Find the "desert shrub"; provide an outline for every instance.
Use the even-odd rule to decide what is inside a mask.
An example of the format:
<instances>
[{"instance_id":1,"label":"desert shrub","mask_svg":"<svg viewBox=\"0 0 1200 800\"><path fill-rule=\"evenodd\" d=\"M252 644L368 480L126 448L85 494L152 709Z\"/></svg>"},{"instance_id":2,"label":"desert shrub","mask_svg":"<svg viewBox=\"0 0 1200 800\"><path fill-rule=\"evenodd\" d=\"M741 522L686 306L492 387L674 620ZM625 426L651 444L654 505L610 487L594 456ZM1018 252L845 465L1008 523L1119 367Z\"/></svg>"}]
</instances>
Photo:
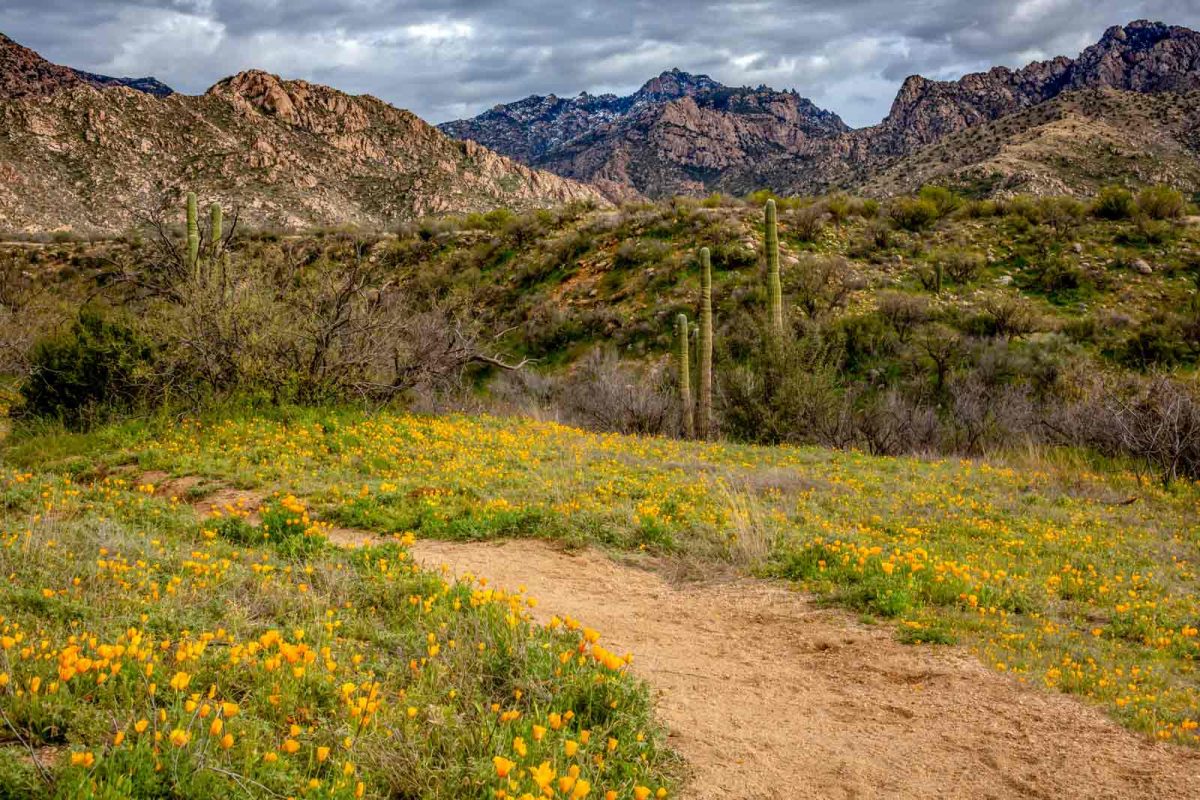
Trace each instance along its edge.
<instances>
[{"instance_id":1,"label":"desert shrub","mask_svg":"<svg viewBox=\"0 0 1200 800\"><path fill-rule=\"evenodd\" d=\"M841 446L848 444L852 435L847 405L840 390L838 371L840 348L817 332L781 340L762 330L766 344L751 352L745 361L717 372L719 389L718 406L723 431L740 440L761 443L797 442Z\"/></svg>"},{"instance_id":2,"label":"desert shrub","mask_svg":"<svg viewBox=\"0 0 1200 800\"><path fill-rule=\"evenodd\" d=\"M1154 471L1164 486L1181 477L1200 478L1200 387L1194 378L1177 378L1161 373L1146 377L1097 375L1092 378L1077 400L1064 409L1054 421L1054 427L1066 441L1090 446L1108 455L1130 457Z\"/></svg>"},{"instance_id":3,"label":"desert shrub","mask_svg":"<svg viewBox=\"0 0 1200 800\"><path fill-rule=\"evenodd\" d=\"M1012 447L1029 438L1035 422L1035 409L1026 388L1019 385L1005 384L997 385L984 379L981 375L973 373L949 382L949 417L954 450L969 455L981 455L995 447Z\"/></svg>"},{"instance_id":4,"label":"desert shrub","mask_svg":"<svg viewBox=\"0 0 1200 800\"><path fill-rule=\"evenodd\" d=\"M804 252L799 259L797 264L783 272L783 288L786 296L811 319L821 316L841 307L845 304L851 292L861 285L861 281L851 269L847 260L838 255L819 255Z\"/></svg>"},{"instance_id":5,"label":"desert shrub","mask_svg":"<svg viewBox=\"0 0 1200 800\"><path fill-rule=\"evenodd\" d=\"M1041 222L1040 209L1036 199L1026 195L1015 195L1006 199L1002 202L1003 214L1011 220L1027 229L1029 225Z\"/></svg>"},{"instance_id":6,"label":"desert shrub","mask_svg":"<svg viewBox=\"0 0 1200 800\"><path fill-rule=\"evenodd\" d=\"M1009 340L1024 337L1037 330L1038 324L1038 316L1032 304L1020 295L1006 293L987 297L981 303L981 314L977 319L979 333Z\"/></svg>"},{"instance_id":7,"label":"desert shrub","mask_svg":"<svg viewBox=\"0 0 1200 800\"><path fill-rule=\"evenodd\" d=\"M1093 282L1089 274L1067 258L1060 256L1051 256L1041 261L1029 271L1030 286L1052 296L1091 287Z\"/></svg>"},{"instance_id":8,"label":"desert shrub","mask_svg":"<svg viewBox=\"0 0 1200 800\"><path fill-rule=\"evenodd\" d=\"M986 262L984 255L976 251L964 249L959 247L951 247L936 251L933 255L933 259L942 264L944 274L956 283L965 284L974 280L982 270Z\"/></svg>"},{"instance_id":9,"label":"desert shrub","mask_svg":"<svg viewBox=\"0 0 1200 800\"><path fill-rule=\"evenodd\" d=\"M35 264L34 259L10 253L0 255L0 376L25 374L29 367L29 358L33 345L55 328L58 321L55 293L51 292L48 277L42 273L28 269Z\"/></svg>"},{"instance_id":10,"label":"desert shrub","mask_svg":"<svg viewBox=\"0 0 1200 800\"><path fill-rule=\"evenodd\" d=\"M1152 220L1165 220L1179 218L1183 214L1186 204L1182 193L1175 189L1164 185L1158 185L1143 189L1137 196L1136 205L1138 213L1144 215Z\"/></svg>"},{"instance_id":11,"label":"desert shrub","mask_svg":"<svg viewBox=\"0 0 1200 800\"><path fill-rule=\"evenodd\" d=\"M928 185L921 188L918 193L918 199L931 203L935 207L938 217L945 217L957 210L962 204L962 198L949 189L939 186Z\"/></svg>"},{"instance_id":12,"label":"desert shrub","mask_svg":"<svg viewBox=\"0 0 1200 800\"><path fill-rule=\"evenodd\" d=\"M66 334L39 341L34 347L30 359L30 372L21 389L27 411L35 415L59 418L72 425L84 424L93 416L104 411L128 409L138 402L148 381L152 363L152 346L126 325L106 319L95 310L84 309Z\"/></svg>"},{"instance_id":13,"label":"desert shrub","mask_svg":"<svg viewBox=\"0 0 1200 800\"><path fill-rule=\"evenodd\" d=\"M926 297L903 292L890 291L879 293L877 300L878 312L881 318L887 322L901 342L907 342L912 332L929 319L930 313L929 301Z\"/></svg>"},{"instance_id":14,"label":"desert shrub","mask_svg":"<svg viewBox=\"0 0 1200 800\"><path fill-rule=\"evenodd\" d=\"M614 256L613 267L619 269L630 269L658 263L665 259L673 250L668 243L655 240L627 239L618 246Z\"/></svg>"},{"instance_id":15,"label":"desert shrub","mask_svg":"<svg viewBox=\"0 0 1200 800\"><path fill-rule=\"evenodd\" d=\"M838 192L827 196L821 204L824 208L830 219L836 227L840 228L852 211L852 201L846 194Z\"/></svg>"},{"instance_id":16,"label":"desert shrub","mask_svg":"<svg viewBox=\"0 0 1200 800\"><path fill-rule=\"evenodd\" d=\"M1038 199L1039 215L1042 221L1053 229L1057 238L1063 239L1078 227L1083 220L1087 211L1086 205L1074 198L1062 196L1044 197Z\"/></svg>"},{"instance_id":17,"label":"desert shrub","mask_svg":"<svg viewBox=\"0 0 1200 800\"><path fill-rule=\"evenodd\" d=\"M573 423L595 430L632 434L671 434L680 430L680 413L667 364L659 364L645 368L621 362L612 348L596 348L580 361L563 382L560 401L564 416Z\"/></svg>"},{"instance_id":18,"label":"desert shrub","mask_svg":"<svg viewBox=\"0 0 1200 800\"><path fill-rule=\"evenodd\" d=\"M1123 236L1118 238L1119 241L1127 241L1134 244L1161 245L1172 241L1177 237L1178 232L1174 224L1167 220L1154 219L1148 216L1139 214L1136 218L1134 230L1136 235L1132 237Z\"/></svg>"},{"instance_id":19,"label":"desert shrub","mask_svg":"<svg viewBox=\"0 0 1200 800\"><path fill-rule=\"evenodd\" d=\"M894 235L894 231L891 225L880 219L872 218L850 244L849 255L856 258L868 258L878 251L884 250L892 246Z\"/></svg>"},{"instance_id":20,"label":"desert shrub","mask_svg":"<svg viewBox=\"0 0 1200 800\"><path fill-rule=\"evenodd\" d=\"M881 207L879 201L872 198L855 198L851 204L851 213L856 215L865 220L874 220L879 214Z\"/></svg>"},{"instance_id":21,"label":"desert shrub","mask_svg":"<svg viewBox=\"0 0 1200 800\"><path fill-rule=\"evenodd\" d=\"M1131 218L1136 210L1133 195L1123 187L1117 186L1106 186L1101 189L1093 200L1090 209L1090 213L1097 218L1108 220L1122 220Z\"/></svg>"},{"instance_id":22,"label":"desert shrub","mask_svg":"<svg viewBox=\"0 0 1200 800\"><path fill-rule=\"evenodd\" d=\"M813 242L818 239L824 227L825 209L819 204L813 204L789 211L785 220L787 229L803 242Z\"/></svg>"},{"instance_id":23,"label":"desert shrub","mask_svg":"<svg viewBox=\"0 0 1200 800\"><path fill-rule=\"evenodd\" d=\"M997 204L994 200L986 199L970 201L964 208L964 214L971 218L988 218L996 216L999 213Z\"/></svg>"},{"instance_id":24,"label":"desert shrub","mask_svg":"<svg viewBox=\"0 0 1200 800\"><path fill-rule=\"evenodd\" d=\"M1171 367L1196 361L1198 355L1196 349L1185 334L1183 317L1169 313L1162 313L1144 323L1126 336L1114 347L1107 351L1117 362L1125 366L1143 371L1158 367Z\"/></svg>"},{"instance_id":25,"label":"desert shrub","mask_svg":"<svg viewBox=\"0 0 1200 800\"><path fill-rule=\"evenodd\" d=\"M873 396L862 407L855 419L857 438L871 454L892 456L914 453L939 453L942 436L942 426L935 408L930 405L911 398L894 388Z\"/></svg>"},{"instance_id":26,"label":"desert shrub","mask_svg":"<svg viewBox=\"0 0 1200 800\"><path fill-rule=\"evenodd\" d=\"M918 198L902 198L895 198L889 206L888 215L894 226L899 229L917 232L925 230L934 224L939 217L938 208L934 203L926 199Z\"/></svg>"}]
</instances>

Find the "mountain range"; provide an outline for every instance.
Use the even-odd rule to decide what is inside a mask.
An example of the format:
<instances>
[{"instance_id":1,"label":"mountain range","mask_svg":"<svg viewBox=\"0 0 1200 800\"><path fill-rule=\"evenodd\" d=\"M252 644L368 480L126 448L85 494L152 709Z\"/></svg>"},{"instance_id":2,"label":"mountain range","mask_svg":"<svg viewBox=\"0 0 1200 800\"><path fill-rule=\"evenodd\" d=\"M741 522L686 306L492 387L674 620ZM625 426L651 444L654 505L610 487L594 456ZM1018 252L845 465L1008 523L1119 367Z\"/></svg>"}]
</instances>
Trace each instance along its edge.
<instances>
[{"instance_id":1,"label":"mountain range","mask_svg":"<svg viewBox=\"0 0 1200 800\"><path fill-rule=\"evenodd\" d=\"M1136 185L1164 181L1195 192L1200 185L1200 33L1183 27L1140 20L1112 28L1075 58L1060 57L1015 69L999 67L946 82L911 76L903 82L887 116L877 125L857 130L794 91L726 86L707 76L669 69L630 95L531 96L437 128L376 98L251 70L221 80L202 95L183 95L153 78L112 78L58 65L0 34L0 231L122 231L160 200L176 202L187 189L241 210L242 219L256 226L301 227L348 224L384 227L424 215L484 210L500 206L522 209L579 201L596 203L721 192L740 194L762 188L789 195L843 189L878 195L911 191L926 183L942 183L980 195L1020 191L1086 193L1113 181Z\"/></svg>"},{"instance_id":2,"label":"mountain range","mask_svg":"<svg viewBox=\"0 0 1200 800\"><path fill-rule=\"evenodd\" d=\"M718 190L739 193L765 187L785 194L879 185L879 175L950 137L1072 94L1106 92L1110 103L1134 112L1142 101L1118 95L1180 94L1200 87L1200 34L1187 28L1144 20L1108 29L1097 43L1075 58L1060 57L1014 70L1002 66L953 81L933 81L917 75L905 79L886 118L876 126L851 131L836 115L789 91L726 87L708 77L672 70L659 76L628 97L580 95L573 99L534 96L492 109L472 119L443 123L442 130L457 138L474 140L523 162L576 179L593 182L612 193L612 186L654 197ZM986 159L980 162L942 161L942 169L922 170L926 180L979 182L979 168L997 171L984 177L1002 188L1051 185L1070 192L1093 188L1063 176L1043 174L1033 165L1007 171L1007 162ZM1187 120L1182 128L1171 128L1161 146L1196 158L1195 129ZM1131 149L1147 144L1142 131L1126 128L1112 146ZM1060 107L1097 104L1080 96ZM1161 128L1156 116L1137 119L1137 123Z\"/></svg>"},{"instance_id":3,"label":"mountain range","mask_svg":"<svg viewBox=\"0 0 1200 800\"><path fill-rule=\"evenodd\" d=\"M0 230L30 232L65 229L105 233L120 232L167 200L176 203L188 189L238 210L242 221L254 226L291 228L351 224L381 228L425 215L556 205L576 200L606 203L595 188L517 163L474 143L452 140L416 116L368 95L352 96L324 86L288 80L260 71L249 71L224 79L197 97L161 91L155 79L127 81L104 78L55 65L6 38L0 41Z\"/></svg>"}]
</instances>

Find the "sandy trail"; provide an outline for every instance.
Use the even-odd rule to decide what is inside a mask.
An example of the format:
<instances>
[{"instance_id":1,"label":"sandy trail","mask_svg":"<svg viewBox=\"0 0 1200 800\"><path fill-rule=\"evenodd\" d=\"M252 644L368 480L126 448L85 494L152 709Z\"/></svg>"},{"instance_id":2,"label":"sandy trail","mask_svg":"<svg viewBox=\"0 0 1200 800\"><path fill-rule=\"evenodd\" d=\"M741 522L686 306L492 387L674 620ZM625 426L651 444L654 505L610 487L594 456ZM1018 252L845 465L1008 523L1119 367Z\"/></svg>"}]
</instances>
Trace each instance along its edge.
<instances>
[{"instance_id":1,"label":"sandy trail","mask_svg":"<svg viewBox=\"0 0 1200 800\"><path fill-rule=\"evenodd\" d=\"M478 575L510 590L522 585L540 601L534 613L542 620L567 614L600 631L607 648L635 654L634 668L653 688L659 717L668 726L671 745L687 760L689 777L682 800L797 800L801 798L1113 798L1200 798L1200 751L1158 743L1124 729L1098 711L1067 696L1033 689L986 667L961 648L902 645L887 626L866 626L844 611L816 607L810 598L781 584L741 577L677 584L630 561L620 563L593 549L570 553L550 543L525 540L471 543L418 540L411 553L426 568ZM261 493L224 489L192 504L203 517L226 505L243 508L255 519ZM340 546L357 546L379 538L369 531L334 527L328 538ZM159 493L182 494L190 478L159 483Z\"/></svg>"},{"instance_id":2,"label":"sandy trail","mask_svg":"<svg viewBox=\"0 0 1200 800\"><path fill-rule=\"evenodd\" d=\"M615 562L596 552L566 553L542 542L460 543L417 541L413 554L424 566L484 576L507 588L523 585L539 600L539 616L570 615L599 630L609 648L635 653L634 669L654 687L659 714L669 728L671 743L688 762L691 777L683 796L697 800L713 798L1200 798L1200 752L1155 743L1123 729L1097 711L1063 695L1037 691L989 669L958 648L905 646L884 626L864 626L845 613L815 607L809 599L782 586L750 579L672 585L657 573Z\"/></svg>"}]
</instances>

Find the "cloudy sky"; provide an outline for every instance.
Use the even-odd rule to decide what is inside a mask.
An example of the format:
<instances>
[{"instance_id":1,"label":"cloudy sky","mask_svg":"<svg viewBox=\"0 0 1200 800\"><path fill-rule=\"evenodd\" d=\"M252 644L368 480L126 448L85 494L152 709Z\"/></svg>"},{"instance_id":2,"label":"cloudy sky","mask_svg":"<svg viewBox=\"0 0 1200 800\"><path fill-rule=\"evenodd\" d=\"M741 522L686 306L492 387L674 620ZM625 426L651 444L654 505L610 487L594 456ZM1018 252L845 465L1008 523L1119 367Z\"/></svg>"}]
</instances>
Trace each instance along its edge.
<instances>
[{"instance_id":1,"label":"cloudy sky","mask_svg":"<svg viewBox=\"0 0 1200 800\"><path fill-rule=\"evenodd\" d=\"M534 94L574 95L580 91L629 93L652 76L672 67L708 74L726 84L793 88L858 127L881 120L903 78L912 72L945 79L998 64L1018 67L1034 59L1076 54L1109 27L1143 17L1200 28L1200 0L631 0L0 0L0 31L56 62L111 75L154 75L182 92L197 93L228 74L252 67L332 85L354 93L371 93L434 122L474 115L494 104Z\"/></svg>"}]
</instances>

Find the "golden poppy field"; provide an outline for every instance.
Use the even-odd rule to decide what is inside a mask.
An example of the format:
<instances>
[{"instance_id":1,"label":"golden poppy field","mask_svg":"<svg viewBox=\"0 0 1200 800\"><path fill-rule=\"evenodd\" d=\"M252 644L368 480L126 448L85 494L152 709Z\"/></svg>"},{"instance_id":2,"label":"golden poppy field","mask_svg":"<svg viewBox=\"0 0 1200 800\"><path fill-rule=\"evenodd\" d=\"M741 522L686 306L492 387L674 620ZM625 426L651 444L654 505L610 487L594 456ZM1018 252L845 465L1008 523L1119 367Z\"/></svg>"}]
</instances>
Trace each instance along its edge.
<instances>
[{"instance_id":1,"label":"golden poppy field","mask_svg":"<svg viewBox=\"0 0 1200 800\"><path fill-rule=\"evenodd\" d=\"M153 487L115 477L101 478L0 468L0 724L0 797L312 797L645 798L669 793L672 760L651 718L647 689L628 673L628 656L605 650L600 634L568 618L537 626L528 619L534 598L489 587L484 580L449 580L411 565L404 536L384 545L344 551L325 542L325 529L294 495L268 500L256 525L236 513L198 520L190 506L153 496Z\"/></svg>"},{"instance_id":2,"label":"golden poppy field","mask_svg":"<svg viewBox=\"0 0 1200 800\"><path fill-rule=\"evenodd\" d=\"M1028 458L1028 465L870 456L811 448L770 448L593 434L533 420L300 409L120 423L78 435L51 428L16 430L4 447L0 486L0 644L1 784L38 790L49 779L60 796L210 796L219 791L302 796L643 798L672 794L682 772L654 721L647 689L629 672L629 655L605 650L603 635L567 618L537 626L528 615L535 599L472 579L455 581L414 568L405 549L412 536L463 539L536 537L699 562L727 562L793 583L887 625L915 647L957 642L1019 681L1075 695L1147 737L1200 746L1200 604L1196 568L1200 538L1200 486L1179 483L1166 490L1124 472ZM192 504L235 488L268 498L254 518L234 508L198 518ZM387 536L388 544L342 551L324 540L333 524ZM162 483L189 477L182 499L170 500L146 475Z\"/></svg>"}]
</instances>

